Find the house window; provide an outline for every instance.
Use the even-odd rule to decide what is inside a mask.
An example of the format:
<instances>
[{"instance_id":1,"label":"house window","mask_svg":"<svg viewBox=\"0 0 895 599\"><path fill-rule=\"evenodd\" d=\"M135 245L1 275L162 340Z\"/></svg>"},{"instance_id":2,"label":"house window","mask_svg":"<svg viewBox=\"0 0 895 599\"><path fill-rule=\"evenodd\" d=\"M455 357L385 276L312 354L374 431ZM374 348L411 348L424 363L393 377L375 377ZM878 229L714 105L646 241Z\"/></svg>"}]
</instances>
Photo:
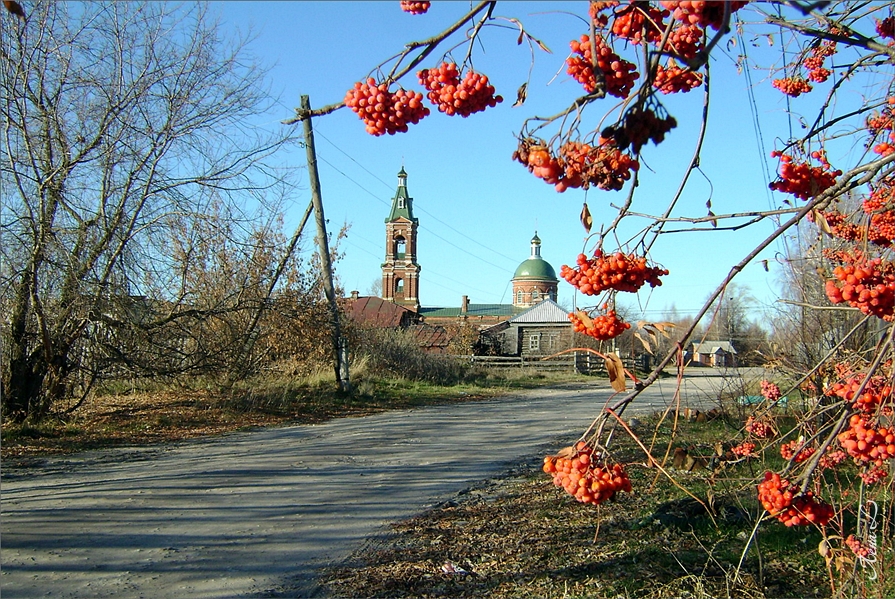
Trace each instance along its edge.
<instances>
[{"instance_id":1,"label":"house window","mask_svg":"<svg viewBox=\"0 0 895 599\"><path fill-rule=\"evenodd\" d=\"M540 350L540 334L532 334L529 338L529 350L533 352Z\"/></svg>"}]
</instances>

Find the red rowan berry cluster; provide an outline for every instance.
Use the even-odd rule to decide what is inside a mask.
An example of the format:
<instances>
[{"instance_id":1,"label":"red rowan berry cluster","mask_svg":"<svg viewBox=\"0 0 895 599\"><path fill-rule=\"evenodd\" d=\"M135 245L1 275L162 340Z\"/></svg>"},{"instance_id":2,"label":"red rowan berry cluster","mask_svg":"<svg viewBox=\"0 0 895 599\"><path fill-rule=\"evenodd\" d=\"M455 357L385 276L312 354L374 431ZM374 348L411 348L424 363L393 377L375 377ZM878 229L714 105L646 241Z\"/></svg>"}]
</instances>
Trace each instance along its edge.
<instances>
[{"instance_id":1,"label":"red rowan berry cluster","mask_svg":"<svg viewBox=\"0 0 895 599\"><path fill-rule=\"evenodd\" d=\"M725 4L729 5L729 13L731 14L746 5L748 2L739 0L727 1L672 0L668 1L659 2L665 8L672 11L673 18L679 21L698 25L704 28L710 26L717 30L723 25Z\"/></svg>"},{"instance_id":2,"label":"red rowan berry cluster","mask_svg":"<svg viewBox=\"0 0 895 599\"><path fill-rule=\"evenodd\" d=\"M535 139L527 138L520 140L517 148L512 155L513 160L519 162L528 168L535 176L544 180L548 183L556 185L564 174L564 170L547 146Z\"/></svg>"},{"instance_id":3,"label":"red rowan berry cluster","mask_svg":"<svg viewBox=\"0 0 895 599\"><path fill-rule=\"evenodd\" d=\"M812 49L811 54L803 59L802 66L808 71L807 76L809 80L819 83L825 82L833 72L822 66L826 58L835 54L837 45L835 41L824 41Z\"/></svg>"},{"instance_id":4,"label":"red rowan berry cluster","mask_svg":"<svg viewBox=\"0 0 895 599\"><path fill-rule=\"evenodd\" d=\"M807 78L812 81L818 83L823 83L832 75L832 71L823 67L810 70L807 75Z\"/></svg>"},{"instance_id":5,"label":"red rowan berry cluster","mask_svg":"<svg viewBox=\"0 0 895 599\"><path fill-rule=\"evenodd\" d=\"M415 15L424 14L430 9L431 2L427 0L418 1L406 0L400 0L400 6L403 11Z\"/></svg>"},{"instance_id":6,"label":"red rowan berry cluster","mask_svg":"<svg viewBox=\"0 0 895 599\"><path fill-rule=\"evenodd\" d=\"M532 139L522 139L513 155L513 159L525 165L534 175L555 186L557 191L562 192L569 188L587 188L594 186L606 190L620 190L631 177L631 173L639 168L639 162L610 143L603 143L595 147L581 142L569 141L559 148L559 156L554 156L547 146Z\"/></svg>"},{"instance_id":7,"label":"red rowan berry cluster","mask_svg":"<svg viewBox=\"0 0 895 599\"><path fill-rule=\"evenodd\" d=\"M702 85L703 79L703 75L686 68L681 68L673 59L669 59L667 66L658 65L653 83L655 88L665 94L681 92L688 92Z\"/></svg>"},{"instance_id":8,"label":"red rowan berry cluster","mask_svg":"<svg viewBox=\"0 0 895 599\"><path fill-rule=\"evenodd\" d=\"M874 111L866 120L866 126L871 133L875 135L883 131L891 131L895 122L893 118L895 115L895 109L888 105L879 112Z\"/></svg>"},{"instance_id":9,"label":"red rowan berry cluster","mask_svg":"<svg viewBox=\"0 0 895 599\"><path fill-rule=\"evenodd\" d=\"M562 488L579 502L597 505L614 497L618 491L632 492L632 486L623 466L619 464L609 465L600 459L599 454L594 452L592 448L583 442L578 442L575 448L575 452L571 457L546 456L544 460L543 471L552 476L555 485Z\"/></svg>"},{"instance_id":10,"label":"red rowan berry cluster","mask_svg":"<svg viewBox=\"0 0 895 599\"><path fill-rule=\"evenodd\" d=\"M608 26L609 20L609 16L604 12L619 6L622 3L618 0L591 0L589 3L589 15L594 25L598 29L604 29Z\"/></svg>"},{"instance_id":11,"label":"red rowan berry cluster","mask_svg":"<svg viewBox=\"0 0 895 599\"><path fill-rule=\"evenodd\" d=\"M756 446L755 443L749 442L742 442L742 443L731 448L731 452L736 455L742 457L746 457L754 455L754 451Z\"/></svg>"},{"instance_id":12,"label":"red rowan berry cluster","mask_svg":"<svg viewBox=\"0 0 895 599\"><path fill-rule=\"evenodd\" d=\"M806 80L800 77L790 77L786 78L776 79L771 82L773 86L785 94L791 97L797 97L804 93L811 92L813 88Z\"/></svg>"},{"instance_id":13,"label":"red rowan berry cluster","mask_svg":"<svg viewBox=\"0 0 895 599\"><path fill-rule=\"evenodd\" d=\"M762 396L769 401L773 402L776 401L782 397L781 390L777 384L767 380L762 380L760 383L760 391Z\"/></svg>"},{"instance_id":14,"label":"red rowan berry cluster","mask_svg":"<svg viewBox=\"0 0 895 599\"><path fill-rule=\"evenodd\" d=\"M819 467L822 469L833 469L846 460L848 456L843 450L828 450L819 460Z\"/></svg>"},{"instance_id":15,"label":"red rowan berry cluster","mask_svg":"<svg viewBox=\"0 0 895 599\"><path fill-rule=\"evenodd\" d=\"M690 60L696 57L703 48L704 29L695 25L683 24L672 29L668 41L668 49L683 60Z\"/></svg>"},{"instance_id":16,"label":"red rowan berry cluster","mask_svg":"<svg viewBox=\"0 0 895 599\"><path fill-rule=\"evenodd\" d=\"M744 429L750 433L754 438L763 439L772 437L775 433L773 426L762 420L755 420L753 416L748 416Z\"/></svg>"},{"instance_id":17,"label":"red rowan berry cluster","mask_svg":"<svg viewBox=\"0 0 895 599\"><path fill-rule=\"evenodd\" d=\"M895 209L895 180L889 179L884 179L872 186L871 194L863 201L862 206L865 213L871 214Z\"/></svg>"},{"instance_id":18,"label":"red rowan berry cluster","mask_svg":"<svg viewBox=\"0 0 895 599\"><path fill-rule=\"evenodd\" d=\"M877 245L884 247L890 247L895 241L895 211L890 211L892 210L871 215L867 235L868 240Z\"/></svg>"},{"instance_id":19,"label":"red rowan berry cluster","mask_svg":"<svg viewBox=\"0 0 895 599\"><path fill-rule=\"evenodd\" d=\"M596 295L606 290L637 292L646 282L652 287L660 286L662 283L659 277L669 274L667 270L656 266L648 266L645 257L619 252L605 255L599 247L594 253L593 259L582 253L577 256L577 268L561 265L560 276L577 288L585 295Z\"/></svg>"},{"instance_id":20,"label":"red rowan berry cluster","mask_svg":"<svg viewBox=\"0 0 895 599\"><path fill-rule=\"evenodd\" d=\"M500 95L495 96L495 89L489 82L486 76L471 70L467 71L462 81L456 63L443 63L436 68L423 70L418 73L419 82L428 90L427 97L433 105L437 106L438 110L450 116L457 114L465 118L474 113L480 112L503 101Z\"/></svg>"},{"instance_id":21,"label":"red rowan berry cluster","mask_svg":"<svg viewBox=\"0 0 895 599\"><path fill-rule=\"evenodd\" d=\"M603 39L599 34L594 36L594 46L597 54L596 67L602 75L605 85L606 93L619 98L626 98L640 74L636 72L636 65L619 57ZM570 46L574 54L567 59L567 73L580 83L589 94L596 91L598 87L597 78L594 67L590 36L583 34L579 40L570 41Z\"/></svg>"},{"instance_id":22,"label":"red rowan berry cluster","mask_svg":"<svg viewBox=\"0 0 895 599\"><path fill-rule=\"evenodd\" d=\"M890 247L895 241L895 211L890 210L871 215L868 224L858 225L848 221L846 215L835 210L828 210L820 213L826 222L830 233L835 237L848 241L865 241L881 247ZM814 216L809 213L808 220L814 222Z\"/></svg>"},{"instance_id":23,"label":"red rowan berry cluster","mask_svg":"<svg viewBox=\"0 0 895 599\"><path fill-rule=\"evenodd\" d=\"M874 152L883 156L886 156L895 152L895 119L895 97L888 98L888 106L884 108L881 112L875 112L867 119L866 124L868 130L874 138L881 134L885 134L885 141L878 144L873 147Z\"/></svg>"},{"instance_id":24,"label":"red rowan berry cluster","mask_svg":"<svg viewBox=\"0 0 895 599\"><path fill-rule=\"evenodd\" d=\"M871 555L872 549L861 541L855 537L855 535L851 534L845 539L845 543L857 558L865 558Z\"/></svg>"},{"instance_id":25,"label":"red rowan berry cluster","mask_svg":"<svg viewBox=\"0 0 895 599\"><path fill-rule=\"evenodd\" d=\"M559 150L560 162L565 168L564 177L555 188L561 192L570 187L588 189L591 185L606 190L620 190L631 177L631 172L639 169L639 163L628 154L624 153L614 145L605 143L594 146L581 142L569 141L562 145Z\"/></svg>"},{"instance_id":26,"label":"red rowan berry cluster","mask_svg":"<svg viewBox=\"0 0 895 599\"><path fill-rule=\"evenodd\" d=\"M664 19L670 13L652 6L647 2L635 2L628 4L616 11L612 25L611 32L618 37L629 40L632 44L639 45L645 37L648 42L655 43L660 41L665 28Z\"/></svg>"},{"instance_id":27,"label":"red rowan berry cluster","mask_svg":"<svg viewBox=\"0 0 895 599\"><path fill-rule=\"evenodd\" d=\"M887 17L876 22L876 31L881 37L895 39L895 18L891 17Z\"/></svg>"},{"instance_id":28,"label":"red rowan berry cluster","mask_svg":"<svg viewBox=\"0 0 895 599\"><path fill-rule=\"evenodd\" d=\"M853 255L843 251L825 254L831 259L843 263L833 269L833 279L827 280L825 290L830 301L835 304L846 302L853 307L859 308L863 313L876 316L888 322L895 320L895 264L885 261L880 258L868 259L859 251L855 251Z\"/></svg>"},{"instance_id":29,"label":"red rowan berry cluster","mask_svg":"<svg viewBox=\"0 0 895 599\"><path fill-rule=\"evenodd\" d=\"M664 140L666 133L677 126L677 120L666 113L664 117L660 117L650 108L642 108L635 106L624 115L621 136L616 134L612 139L617 146L624 147L628 145L619 142L629 142L634 154L638 154L647 141L651 141L657 145ZM606 137L603 132L600 137Z\"/></svg>"},{"instance_id":30,"label":"red rowan berry cluster","mask_svg":"<svg viewBox=\"0 0 895 599\"><path fill-rule=\"evenodd\" d=\"M816 451L816 449L812 447L808 447L802 440L793 440L789 442L782 444L780 448L780 455L786 460L792 460L796 463L802 463L811 457Z\"/></svg>"},{"instance_id":31,"label":"red rowan berry cluster","mask_svg":"<svg viewBox=\"0 0 895 599\"><path fill-rule=\"evenodd\" d=\"M791 194L801 199L806 200L815 197L836 183L836 178L843 173L839 170L834 171L822 152L812 152L811 157L819 161L821 166L813 166L807 162L794 162L792 157L779 151L772 151L771 156L780 158L781 163L778 181L772 182L769 187L773 190Z\"/></svg>"},{"instance_id":32,"label":"red rowan berry cluster","mask_svg":"<svg viewBox=\"0 0 895 599\"><path fill-rule=\"evenodd\" d=\"M365 122L367 132L375 136L408 131L408 124L415 124L430 113L429 109L422 104L422 94L401 89L396 92L390 92L388 83L377 84L373 78L369 78L366 83L357 82L352 89L348 91L345 97L345 104Z\"/></svg>"},{"instance_id":33,"label":"red rowan berry cluster","mask_svg":"<svg viewBox=\"0 0 895 599\"><path fill-rule=\"evenodd\" d=\"M852 408L868 415L876 414L881 407L885 414L891 414L893 402L892 389L887 377L879 375L872 376L866 383L861 394L855 397L866 377L863 373L859 373L837 382L832 385L827 394L837 396L851 403Z\"/></svg>"},{"instance_id":34,"label":"red rowan berry cluster","mask_svg":"<svg viewBox=\"0 0 895 599\"><path fill-rule=\"evenodd\" d=\"M895 457L895 430L884 427L874 428L874 420L860 414L853 414L849 421L849 428L840 433L837 438L844 450L859 464L873 464L879 467L883 467L886 461Z\"/></svg>"},{"instance_id":35,"label":"red rowan berry cluster","mask_svg":"<svg viewBox=\"0 0 895 599\"><path fill-rule=\"evenodd\" d=\"M882 467L874 466L860 473L859 475L866 485L872 485L879 482L888 476L888 471Z\"/></svg>"},{"instance_id":36,"label":"red rowan berry cluster","mask_svg":"<svg viewBox=\"0 0 895 599\"><path fill-rule=\"evenodd\" d=\"M834 512L832 506L815 497L811 491L801 495L796 495L798 488L790 484L788 480L782 479L778 473L766 472L764 481L758 485L758 498L765 510L787 526L805 526L813 523L819 526L824 526L832 519Z\"/></svg>"},{"instance_id":37,"label":"red rowan berry cluster","mask_svg":"<svg viewBox=\"0 0 895 599\"><path fill-rule=\"evenodd\" d=\"M609 340L619 336L626 330L630 328L630 324L620 319L617 315L614 310L608 310L606 313L593 317L582 311L570 313L569 316L574 331L587 335L601 341ZM606 306L602 307L605 311Z\"/></svg>"}]
</instances>

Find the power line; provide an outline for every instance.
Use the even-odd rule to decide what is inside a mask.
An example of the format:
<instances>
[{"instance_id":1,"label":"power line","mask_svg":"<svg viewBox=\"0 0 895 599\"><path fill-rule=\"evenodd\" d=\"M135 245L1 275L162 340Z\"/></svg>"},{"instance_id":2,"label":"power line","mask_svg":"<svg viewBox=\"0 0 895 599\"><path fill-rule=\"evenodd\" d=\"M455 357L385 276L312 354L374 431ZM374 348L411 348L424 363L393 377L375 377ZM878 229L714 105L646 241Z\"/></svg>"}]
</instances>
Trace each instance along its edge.
<instances>
[{"instance_id":1,"label":"power line","mask_svg":"<svg viewBox=\"0 0 895 599\"><path fill-rule=\"evenodd\" d=\"M478 246L512 262L517 262L516 258L510 257L498 251L483 244L479 241L458 230L449 224L443 221L433 214L418 205L418 210L452 231L472 242ZM390 190L392 189L391 185L365 167L334 143L323 135L319 136L329 143L336 149L361 168L365 172L381 183ZM348 178L345 174L340 171L339 172ZM352 180L356 184L360 186L360 184ZM374 194L365 189L369 193ZM460 247L455 245L454 247Z\"/></svg>"},{"instance_id":2,"label":"power line","mask_svg":"<svg viewBox=\"0 0 895 599\"><path fill-rule=\"evenodd\" d=\"M426 232L472 257L501 271L507 271L506 267L495 264L468 250L448 240L427 227L419 226ZM368 194L387 206L391 205L390 204L339 169L329 161L322 157L318 152L318 159L328 165ZM513 260L505 256L505 258Z\"/></svg>"}]
</instances>

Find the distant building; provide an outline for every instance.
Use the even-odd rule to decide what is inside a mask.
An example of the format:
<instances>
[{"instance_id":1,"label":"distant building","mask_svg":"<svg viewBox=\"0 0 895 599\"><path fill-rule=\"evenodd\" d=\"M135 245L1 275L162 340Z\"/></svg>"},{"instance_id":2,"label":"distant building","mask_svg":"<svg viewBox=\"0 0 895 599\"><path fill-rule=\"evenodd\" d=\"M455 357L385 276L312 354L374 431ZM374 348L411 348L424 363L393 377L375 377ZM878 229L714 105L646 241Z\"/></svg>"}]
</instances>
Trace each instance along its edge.
<instances>
[{"instance_id":1,"label":"distant building","mask_svg":"<svg viewBox=\"0 0 895 599\"><path fill-rule=\"evenodd\" d=\"M540 252L541 241L536 232L531 241L531 256L519 265L512 278L513 302L514 307L530 307L545 299L549 299L555 302L557 298L558 279L552 266L541 257Z\"/></svg>"},{"instance_id":2,"label":"distant building","mask_svg":"<svg viewBox=\"0 0 895 599\"><path fill-rule=\"evenodd\" d=\"M414 328L422 346L432 351L444 351L455 331L462 327L473 327L480 332L523 316L527 319L543 316L548 319L539 324L530 320L515 321L499 331L492 331L488 342L494 342L499 333L498 345L513 355L532 352L541 353L560 344L561 330L571 331L567 313L556 304L559 280L553 267L541 257L541 241L536 232L532 239L530 256L519 265L512 277L512 302L507 304L478 304L470 302L469 296L463 295L458 307L423 307L420 302L419 274L421 270L417 257L419 220L413 215L413 199L408 192L406 171L402 168L398 174L398 185L385 226L386 239L385 258L382 264L382 298L362 297L356 291L352 292L347 308L352 320L372 326ZM542 304L542 309L533 310Z\"/></svg>"},{"instance_id":3,"label":"distant building","mask_svg":"<svg viewBox=\"0 0 895 599\"><path fill-rule=\"evenodd\" d=\"M574 333L571 327L567 312L552 300L548 298L536 304L505 321L484 330L482 336L488 345L497 349L497 354L530 357L551 355L571 347Z\"/></svg>"},{"instance_id":4,"label":"distant building","mask_svg":"<svg viewBox=\"0 0 895 599\"><path fill-rule=\"evenodd\" d=\"M699 343L693 343L691 362L693 363L711 367L737 367L737 353L731 342L721 341L706 341Z\"/></svg>"},{"instance_id":5,"label":"distant building","mask_svg":"<svg viewBox=\"0 0 895 599\"><path fill-rule=\"evenodd\" d=\"M419 311L419 273L421 268L417 261L417 245L418 219L413 216L412 201L407 189L407 174L403 168L398 173L398 188L392 202L390 214L385 220L386 244L385 260L382 265L382 280L381 291L384 299L407 307L415 311Z\"/></svg>"}]
</instances>

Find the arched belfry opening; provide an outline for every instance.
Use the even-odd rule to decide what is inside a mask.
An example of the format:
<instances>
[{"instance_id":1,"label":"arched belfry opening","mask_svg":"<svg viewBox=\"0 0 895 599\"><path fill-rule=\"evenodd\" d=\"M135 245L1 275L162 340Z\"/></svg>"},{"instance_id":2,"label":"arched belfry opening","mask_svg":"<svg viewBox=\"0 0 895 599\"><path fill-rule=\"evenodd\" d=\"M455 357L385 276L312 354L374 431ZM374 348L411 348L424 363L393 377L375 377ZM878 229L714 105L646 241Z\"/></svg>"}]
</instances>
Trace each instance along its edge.
<instances>
[{"instance_id":1,"label":"arched belfry opening","mask_svg":"<svg viewBox=\"0 0 895 599\"><path fill-rule=\"evenodd\" d=\"M402 166L398 174L398 187L392 201L390 215L385 219L386 231L386 253L382 268L382 287L383 299L397 303L417 311L420 307L419 296L419 277L420 267L416 260L418 220L413 215L412 204L413 200L409 195L407 188L407 174Z\"/></svg>"}]
</instances>

